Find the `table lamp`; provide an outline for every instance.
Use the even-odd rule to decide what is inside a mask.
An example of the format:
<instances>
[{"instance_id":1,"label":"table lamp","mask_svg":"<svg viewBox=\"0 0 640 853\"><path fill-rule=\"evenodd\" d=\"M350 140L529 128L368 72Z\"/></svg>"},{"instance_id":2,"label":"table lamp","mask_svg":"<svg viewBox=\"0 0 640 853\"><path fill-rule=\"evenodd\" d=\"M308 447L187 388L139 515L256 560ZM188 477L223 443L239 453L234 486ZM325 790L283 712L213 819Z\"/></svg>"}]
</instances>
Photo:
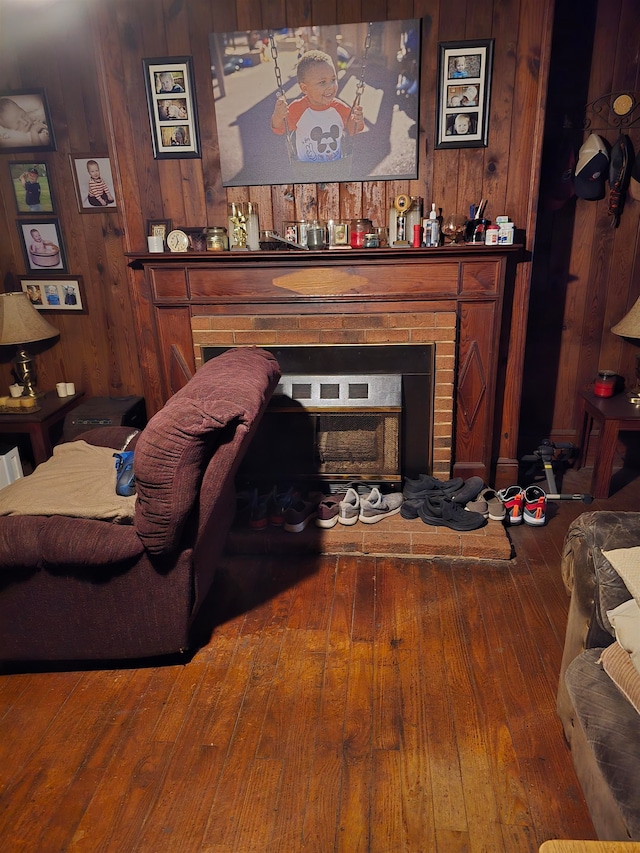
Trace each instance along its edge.
<instances>
[{"instance_id":1,"label":"table lamp","mask_svg":"<svg viewBox=\"0 0 640 853\"><path fill-rule=\"evenodd\" d=\"M615 325L610 329L613 333L623 337L640 339L640 297L626 315ZM634 388L627 392L627 396L630 402L636 405L640 405L640 353L636 353L636 367L635 371L636 379L636 384Z\"/></svg>"},{"instance_id":2,"label":"table lamp","mask_svg":"<svg viewBox=\"0 0 640 853\"><path fill-rule=\"evenodd\" d=\"M23 396L40 397L44 394L37 390L35 364L24 345L50 339L59 335L59 330L43 318L33 306L27 293L21 292L0 293L0 346L14 345L18 348L14 360L16 377L19 384L24 386Z\"/></svg>"}]
</instances>

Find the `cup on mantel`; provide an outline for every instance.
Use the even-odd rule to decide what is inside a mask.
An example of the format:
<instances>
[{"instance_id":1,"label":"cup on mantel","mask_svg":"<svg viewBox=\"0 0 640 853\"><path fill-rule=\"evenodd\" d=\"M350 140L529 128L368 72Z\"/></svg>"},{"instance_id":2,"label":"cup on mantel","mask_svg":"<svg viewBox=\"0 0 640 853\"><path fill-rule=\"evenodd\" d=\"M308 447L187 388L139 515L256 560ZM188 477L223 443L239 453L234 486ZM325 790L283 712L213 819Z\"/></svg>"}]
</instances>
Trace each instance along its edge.
<instances>
[{"instance_id":1,"label":"cup on mantel","mask_svg":"<svg viewBox=\"0 0 640 853\"><path fill-rule=\"evenodd\" d=\"M148 248L149 253L160 253L164 251L164 239L160 236L148 236L147 238Z\"/></svg>"},{"instance_id":2,"label":"cup on mantel","mask_svg":"<svg viewBox=\"0 0 640 853\"><path fill-rule=\"evenodd\" d=\"M57 382L56 385L56 390L59 397L63 398L68 396L67 389L67 382Z\"/></svg>"}]
</instances>

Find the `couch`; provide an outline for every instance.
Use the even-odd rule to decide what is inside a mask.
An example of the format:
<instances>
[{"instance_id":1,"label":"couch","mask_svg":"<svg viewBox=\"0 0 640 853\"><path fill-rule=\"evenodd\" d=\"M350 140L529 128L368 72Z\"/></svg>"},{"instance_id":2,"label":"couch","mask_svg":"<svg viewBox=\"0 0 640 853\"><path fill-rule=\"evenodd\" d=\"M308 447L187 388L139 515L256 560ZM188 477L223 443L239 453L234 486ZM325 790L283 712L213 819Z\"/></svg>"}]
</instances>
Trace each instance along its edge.
<instances>
[{"instance_id":1,"label":"couch","mask_svg":"<svg viewBox=\"0 0 640 853\"><path fill-rule=\"evenodd\" d=\"M29 507L0 517L0 661L118 660L166 655L193 648L193 623L210 588L235 510L235 474L281 373L273 355L259 348L236 348L206 362L140 432L124 427L101 427L77 437L76 448L63 444L43 466L59 464L56 452L105 447L115 493L115 461L111 450L133 449L137 496L121 500L134 502L130 520L105 520L105 515L91 512L93 489L87 489L85 518L65 514L64 498L59 497L59 514L32 515ZM10 508L10 490L23 481L16 481L0 493Z\"/></svg>"},{"instance_id":2,"label":"couch","mask_svg":"<svg viewBox=\"0 0 640 853\"><path fill-rule=\"evenodd\" d=\"M627 636L623 632L622 613L633 610L633 630L638 637L638 609L628 586L619 574L621 555L640 559L633 549L640 545L640 512L593 511L581 514L570 526L565 537L562 559L562 575L565 586L571 596L556 706L571 750L573 762L599 839L640 841L640 723L638 689L640 677L636 667L629 664L633 659Z\"/></svg>"}]
</instances>

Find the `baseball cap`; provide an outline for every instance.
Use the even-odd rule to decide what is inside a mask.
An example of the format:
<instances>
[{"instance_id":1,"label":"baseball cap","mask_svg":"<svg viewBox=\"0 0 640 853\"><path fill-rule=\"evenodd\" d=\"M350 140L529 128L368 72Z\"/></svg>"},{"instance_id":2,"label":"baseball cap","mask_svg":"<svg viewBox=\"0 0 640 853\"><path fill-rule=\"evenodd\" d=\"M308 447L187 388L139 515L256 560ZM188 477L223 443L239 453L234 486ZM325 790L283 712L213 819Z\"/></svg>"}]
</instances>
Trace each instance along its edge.
<instances>
[{"instance_id":1,"label":"baseball cap","mask_svg":"<svg viewBox=\"0 0 640 853\"><path fill-rule=\"evenodd\" d=\"M574 190L577 197L589 200L595 200L604 198L605 192L605 184L608 177L609 167L609 154L605 143L599 135L592 133L584 143L580 149L574 175Z\"/></svg>"}]
</instances>

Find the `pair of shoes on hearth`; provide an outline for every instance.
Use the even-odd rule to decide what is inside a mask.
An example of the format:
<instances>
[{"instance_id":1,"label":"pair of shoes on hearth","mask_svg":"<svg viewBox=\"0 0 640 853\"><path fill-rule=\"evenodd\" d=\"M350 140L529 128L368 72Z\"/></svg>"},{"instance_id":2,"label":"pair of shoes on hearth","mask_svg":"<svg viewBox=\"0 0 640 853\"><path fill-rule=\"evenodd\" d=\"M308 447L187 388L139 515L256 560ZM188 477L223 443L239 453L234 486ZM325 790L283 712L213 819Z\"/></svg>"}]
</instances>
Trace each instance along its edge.
<instances>
[{"instance_id":1,"label":"pair of shoes on hearth","mask_svg":"<svg viewBox=\"0 0 640 853\"><path fill-rule=\"evenodd\" d=\"M532 526L543 526L546 522L547 495L542 488L532 485L524 489L517 485L512 485L496 493L504 506L506 515L511 525L519 524L523 522Z\"/></svg>"},{"instance_id":2,"label":"pair of shoes on hearth","mask_svg":"<svg viewBox=\"0 0 640 853\"><path fill-rule=\"evenodd\" d=\"M455 507L451 511L447 510L447 518L460 526L453 529L467 529L468 521L459 516L455 506L474 514L480 514L485 519L488 514L488 507L486 501L480 498L480 493L485 487L484 480L476 475L465 480L458 478L454 478L448 481L441 481L427 475L420 475L419 480L406 480L404 488L405 501L401 509L402 516L407 519L415 519L422 516L420 511L422 506L427 498L438 503L443 499L449 500ZM428 507L425 512L430 519L434 516ZM477 525L477 519L473 518L472 523Z\"/></svg>"},{"instance_id":3,"label":"pair of shoes on hearth","mask_svg":"<svg viewBox=\"0 0 640 853\"><path fill-rule=\"evenodd\" d=\"M306 497L295 494L290 505L286 510L284 514L284 530L288 532L297 533L301 533L312 520L316 519L320 502L324 499L324 495L320 492L309 492Z\"/></svg>"},{"instance_id":4,"label":"pair of shoes on hearth","mask_svg":"<svg viewBox=\"0 0 640 853\"><path fill-rule=\"evenodd\" d=\"M399 513L404 501L403 495L398 492L383 494L378 487L373 486L365 495L361 496L355 487L349 487L338 503L338 522L343 525L348 526L354 525L359 521L366 524L372 524Z\"/></svg>"},{"instance_id":5,"label":"pair of shoes on hearth","mask_svg":"<svg viewBox=\"0 0 640 853\"><path fill-rule=\"evenodd\" d=\"M264 530L270 525L278 527L283 527L285 512L300 494L293 486L284 491L278 491L277 486L274 485L271 491L265 494L260 494L258 487L254 487L249 499L248 520L248 526L255 530ZM245 498L243 494L238 499ZM238 507L242 506L239 501Z\"/></svg>"},{"instance_id":6,"label":"pair of shoes on hearth","mask_svg":"<svg viewBox=\"0 0 640 853\"><path fill-rule=\"evenodd\" d=\"M435 494L431 495L427 494L422 501L416 507L417 517L419 516L424 523L433 526L443 526L453 530L464 532L478 529L487 523L483 513L469 509L464 505L448 496Z\"/></svg>"}]
</instances>

